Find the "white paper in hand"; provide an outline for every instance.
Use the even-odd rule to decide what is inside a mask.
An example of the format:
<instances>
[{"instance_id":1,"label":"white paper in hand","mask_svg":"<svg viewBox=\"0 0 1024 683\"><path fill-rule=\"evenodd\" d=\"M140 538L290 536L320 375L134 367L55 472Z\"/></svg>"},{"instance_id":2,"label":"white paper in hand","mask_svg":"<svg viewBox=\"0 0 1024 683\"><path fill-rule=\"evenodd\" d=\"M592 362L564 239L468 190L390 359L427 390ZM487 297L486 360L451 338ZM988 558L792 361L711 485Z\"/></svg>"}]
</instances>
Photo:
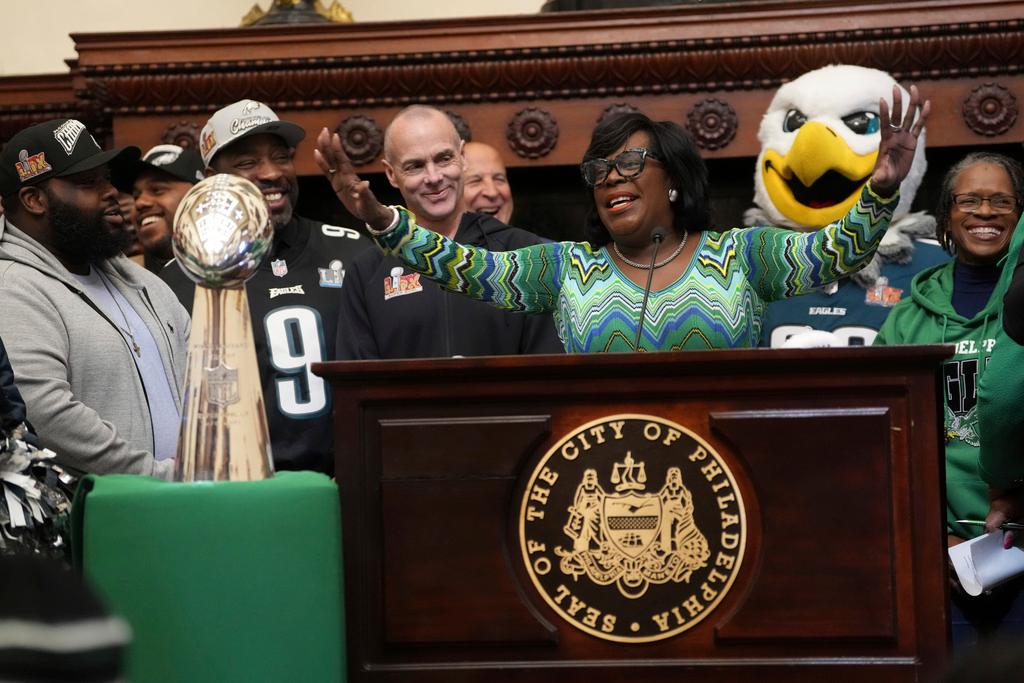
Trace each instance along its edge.
<instances>
[{"instance_id":1,"label":"white paper in hand","mask_svg":"<svg viewBox=\"0 0 1024 683\"><path fill-rule=\"evenodd\" d=\"M1003 531L998 530L949 548L948 553L961 585L969 595L976 596L1024 572L1024 550L1015 546L1008 549L1003 548Z\"/></svg>"}]
</instances>

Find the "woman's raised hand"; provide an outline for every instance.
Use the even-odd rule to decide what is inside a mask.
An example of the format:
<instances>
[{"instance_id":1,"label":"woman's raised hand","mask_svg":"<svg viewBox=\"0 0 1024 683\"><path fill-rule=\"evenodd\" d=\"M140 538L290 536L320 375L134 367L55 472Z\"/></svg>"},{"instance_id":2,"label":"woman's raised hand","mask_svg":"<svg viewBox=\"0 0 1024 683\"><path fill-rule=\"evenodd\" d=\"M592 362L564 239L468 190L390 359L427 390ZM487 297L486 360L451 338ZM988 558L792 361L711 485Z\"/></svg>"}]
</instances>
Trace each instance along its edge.
<instances>
[{"instance_id":1,"label":"woman's raised hand","mask_svg":"<svg viewBox=\"0 0 1024 683\"><path fill-rule=\"evenodd\" d=\"M337 196L349 212L369 225L373 230L382 231L388 228L394 219L393 210L381 204L369 188L369 182L359 178L343 150L338 133L331 134L325 126L317 137L314 158L323 173L328 179Z\"/></svg>"},{"instance_id":2,"label":"woman's raised hand","mask_svg":"<svg viewBox=\"0 0 1024 683\"><path fill-rule=\"evenodd\" d=\"M875 167L870 181L873 190L881 196L892 196L911 169L920 133L930 112L930 102L926 100L922 102L917 87L912 85L906 116L902 114L902 93L899 87L893 86L893 103L891 117L888 105L884 98L879 101L881 138Z\"/></svg>"}]
</instances>

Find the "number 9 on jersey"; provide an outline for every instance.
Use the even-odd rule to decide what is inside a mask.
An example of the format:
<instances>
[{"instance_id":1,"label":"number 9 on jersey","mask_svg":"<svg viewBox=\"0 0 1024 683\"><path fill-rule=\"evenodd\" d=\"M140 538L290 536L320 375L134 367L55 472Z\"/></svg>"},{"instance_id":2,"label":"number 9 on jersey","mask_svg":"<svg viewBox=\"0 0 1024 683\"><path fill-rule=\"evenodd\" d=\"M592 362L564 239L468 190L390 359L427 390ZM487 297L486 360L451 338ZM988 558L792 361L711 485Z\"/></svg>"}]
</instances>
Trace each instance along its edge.
<instances>
[{"instance_id":1,"label":"number 9 on jersey","mask_svg":"<svg viewBox=\"0 0 1024 683\"><path fill-rule=\"evenodd\" d=\"M309 365L323 360L324 336L320 314L313 308L295 306L275 309L265 317L264 323L271 364L282 376L275 378L275 384L278 406L281 413L291 418L308 418L320 416L328 409L328 393L325 380L313 374Z\"/></svg>"}]
</instances>

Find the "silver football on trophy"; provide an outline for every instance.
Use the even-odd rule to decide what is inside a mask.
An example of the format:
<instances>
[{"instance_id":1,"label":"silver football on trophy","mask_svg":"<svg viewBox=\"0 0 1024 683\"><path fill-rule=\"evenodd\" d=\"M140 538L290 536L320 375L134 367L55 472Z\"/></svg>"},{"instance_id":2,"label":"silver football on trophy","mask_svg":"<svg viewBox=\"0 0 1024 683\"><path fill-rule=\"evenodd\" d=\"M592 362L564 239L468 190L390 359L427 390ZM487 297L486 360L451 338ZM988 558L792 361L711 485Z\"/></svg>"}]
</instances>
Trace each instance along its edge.
<instances>
[{"instance_id":1,"label":"silver football on trophy","mask_svg":"<svg viewBox=\"0 0 1024 683\"><path fill-rule=\"evenodd\" d=\"M188 277L199 284L215 288L240 286L254 274L272 244L273 228L265 200L259 189L249 180L229 174L218 174L200 181L187 192L180 203L175 216L172 242L174 255Z\"/></svg>"}]
</instances>

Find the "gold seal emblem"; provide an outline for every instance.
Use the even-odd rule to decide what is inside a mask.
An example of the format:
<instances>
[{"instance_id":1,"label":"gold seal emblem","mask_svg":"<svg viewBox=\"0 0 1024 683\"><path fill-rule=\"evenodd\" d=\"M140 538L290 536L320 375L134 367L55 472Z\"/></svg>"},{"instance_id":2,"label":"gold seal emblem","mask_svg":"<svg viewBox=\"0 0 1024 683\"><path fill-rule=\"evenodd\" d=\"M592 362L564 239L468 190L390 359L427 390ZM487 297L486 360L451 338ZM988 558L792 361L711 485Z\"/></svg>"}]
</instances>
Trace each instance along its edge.
<instances>
[{"instance_id":1,"label":"gold seal emblem","mask_svg":"<svg viewBox=\"0 0 1024 683\"><path fill-rule=\"evenodd\" d=\"M693 627L716 608L731 587L740 568L746 541L746 518L741 494L726 461L698 436L682 426L660 417L630 414L609 416L583 425L556 443L538 463L524 489L519 516L520 546L526 570L540 594L555 612L575 627L600 638L620 642L648 642L667 638Z\"/></svg>"}]
</instances>

